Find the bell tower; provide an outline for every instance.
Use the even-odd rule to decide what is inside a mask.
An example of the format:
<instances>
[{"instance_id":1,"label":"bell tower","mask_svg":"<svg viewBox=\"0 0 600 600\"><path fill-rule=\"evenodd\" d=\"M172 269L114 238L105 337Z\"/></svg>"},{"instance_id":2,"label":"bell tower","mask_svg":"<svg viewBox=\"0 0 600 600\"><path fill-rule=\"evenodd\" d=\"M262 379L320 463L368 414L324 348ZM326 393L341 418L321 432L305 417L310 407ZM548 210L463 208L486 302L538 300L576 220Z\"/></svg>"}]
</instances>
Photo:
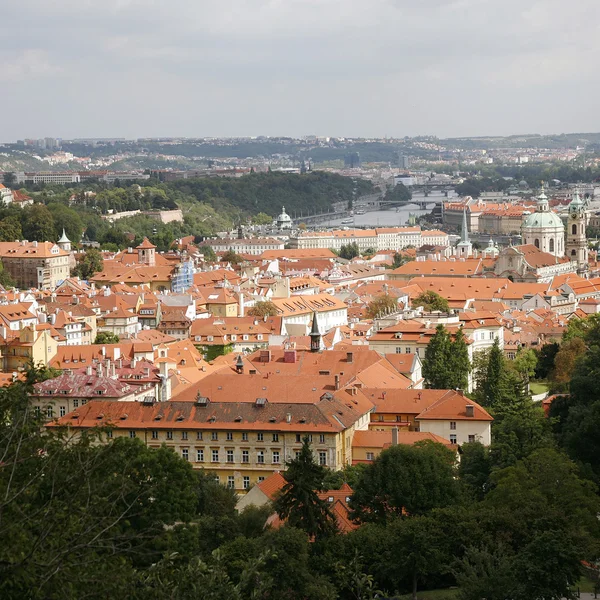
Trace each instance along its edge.
<instances>
[{"instance_id":1,"label":"bell tower","mask_svg":"<svg viewBox=\"0 0 600 600\"><path fill-rule=\"evenodd\" d=\"M581 199L577 190L573 194L573 199L569 205L568 212L567 226L566 255L570 260L577 262L577 270L580 274L588 271L588 251L586 233L586 218L587 220L585 201Z\"/></svg>"}]
</instances>

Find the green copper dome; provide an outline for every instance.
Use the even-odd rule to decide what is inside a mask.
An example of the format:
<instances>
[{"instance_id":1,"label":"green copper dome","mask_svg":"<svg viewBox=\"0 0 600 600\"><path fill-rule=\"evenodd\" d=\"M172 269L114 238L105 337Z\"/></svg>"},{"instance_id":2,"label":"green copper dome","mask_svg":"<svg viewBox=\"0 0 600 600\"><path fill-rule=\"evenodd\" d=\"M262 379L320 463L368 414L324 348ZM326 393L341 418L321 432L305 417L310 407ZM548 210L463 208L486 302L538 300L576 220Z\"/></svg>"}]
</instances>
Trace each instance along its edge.
<instances>
[{"instance_id":1,"label":"green copper dome","mask_svg":"<svg viewBox=\"0 0 600 600\"><path fill-rule=\"evenodd\" d=\"M529 215L525 219L522 226L524 228L564 228L564 225L560 217L555 213L548 211L536 212Z\"/></svg>"}]
</instances>

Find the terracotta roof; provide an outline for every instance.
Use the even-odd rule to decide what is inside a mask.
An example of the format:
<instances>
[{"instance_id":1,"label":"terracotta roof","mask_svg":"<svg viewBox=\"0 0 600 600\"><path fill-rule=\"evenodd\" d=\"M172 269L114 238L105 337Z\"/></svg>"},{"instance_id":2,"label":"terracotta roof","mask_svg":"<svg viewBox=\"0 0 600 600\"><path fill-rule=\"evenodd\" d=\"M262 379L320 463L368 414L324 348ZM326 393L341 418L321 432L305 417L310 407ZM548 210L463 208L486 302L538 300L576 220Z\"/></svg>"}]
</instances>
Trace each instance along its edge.
<instances>
[{"instance_id":1,"label":"terracotta roof","mask_svg":"<svg viewBox=\"0 0 600 600\"><path fill-rule=\"evenodd\" d=\"M363 430L355 431L352 443L352 447L361 448L379 448L383 449L392 445L392 431L389 429L384 431L370 430ZM452 445L450 441L436 434L429 432L403 431L398 431L398 443L405 445L412 445L419 442L428 440L450 446Z\"/></svg>"},{"instance_id":2,"label":"terracotta roof","mask_svg":"<svg viewBox=\"0 0 600 600\"><path fill-rule=\"evenodd\" d=\"M418 420L462 420L485 421L492 421L493 419L485 409L462 394L455 391L449 391L446 395L442 396L438 401L428 407L415 418ZM473 406L473 417L467 416L466 406Z\"/></svg>"}]
</instances>

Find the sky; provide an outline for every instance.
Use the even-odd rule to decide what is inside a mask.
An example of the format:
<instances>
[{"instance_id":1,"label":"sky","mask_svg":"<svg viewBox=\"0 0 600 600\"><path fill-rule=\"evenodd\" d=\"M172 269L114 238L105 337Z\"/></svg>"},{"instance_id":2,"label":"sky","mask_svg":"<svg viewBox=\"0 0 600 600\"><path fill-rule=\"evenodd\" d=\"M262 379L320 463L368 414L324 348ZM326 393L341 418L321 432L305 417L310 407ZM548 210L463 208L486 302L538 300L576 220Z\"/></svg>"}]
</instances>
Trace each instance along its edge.
<instances>
[{"instance_id":1,"label":"sky","mask_svg":"<svg viewBox=\"0 0 600 600\"><path fill-rule=\"evenodd\" d=\"M442 137L599 131L600 78L597 74L600 55L600 1L594 0L212 0L2 0L3 30L0 39L0 141L29 137L113 137L200 136L309 135L370 137L432 135Z\"/></svg>"}]
</instances>

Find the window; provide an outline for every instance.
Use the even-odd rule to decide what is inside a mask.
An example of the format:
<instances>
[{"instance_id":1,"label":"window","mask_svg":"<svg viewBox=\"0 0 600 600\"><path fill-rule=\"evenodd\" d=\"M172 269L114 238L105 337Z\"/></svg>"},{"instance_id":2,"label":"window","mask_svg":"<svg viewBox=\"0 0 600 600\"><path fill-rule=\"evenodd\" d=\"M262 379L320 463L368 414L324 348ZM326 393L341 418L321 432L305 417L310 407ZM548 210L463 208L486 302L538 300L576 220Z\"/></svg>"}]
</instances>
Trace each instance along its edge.
<instances>
[{"instance_id":1,"label":"window","mask_svg":"<svg viewBox=\"0 0 600 600\"><path fill-rule=\"evenodd\" d=\"M471 443L475 442L475 435L468 435L468 442Z\"/></svg>"},{"instance_id":2,"label":"window","mask_svg":"<svg viewBox=\"0 0 600 600\"><path fill-rule=\"evenodd\" d=\"M325 434L320 434L319 439L319 443L324 444L325 442Z\"/></svg>"},{"instance_id":3,"label":"window","mask_svg":"<svg viewBox=\"0 0 600 600\"><path fill-rule=\"evenodd\" d=\"M157 438L158 440L158 432L157 430L153 430L152 433L152 439L156 440Z\"/></svg>"},{"instance_id":4,"label":"window","mask_svg":"<svg viewBox=\"0 0 600 600\"><path fill-rule=\"evenodd\" d=\"M183 448L181 451L183 460L188 461L189 461L189 449L187 448Z\"/></svg>"},{"instance_id":5,"label":"window","mask_svg":"<svg viewBox=\"0 0 600 600\"><path fill-rule=\"evenodd\" d=\"M232 441L233 439L233 433L231 432L227 432L226 435L226 440L228 441Z\"/></svg>"},{"instance_id":6,"label":"window","mask_svg":"<svg viewBox=\"0 0 600 600\"><path fill-rule=\"evenodd\" d=\"M129 433L129 437L132 438L136 438L136 432L134 430L130 430Z\"/></svg>"},{"instance_id":7,"label":"window","mask_svg":"<svg viewBox=\"0 0 600 600\"><path fill-rule=\"evenodd\" d=\"M552 237L549 241L549 252L554 252L554 240Z\"/></svg>"},{"instance_id":8,"label":"window","mask_svg":"<svg viewBox=\"0 0 600 600\"><path fill-rule=\"evenodd\" d=\"M106 432L108 440L109 439L112 439L113 435L112 429L110 429Z\"/></svg>"},{"instance_id":9,"label":"window","mask_svg":"<svg viewBox=\"0 0 600 600\"><path fill-rule=\"evenodd\" d=\"M214 441L218 441L218 432L213 431L212 433L211 431L211 440Z\"/></svg>"},{"instance_id":10,"label":"window","mask_svg":"<svg viewBox=\"0 0 600 600\"><path fill-rule=\"evenodd\" d=\"M53 416L53 408L50 406L49 405L46 409L46 414L48 418L52 418Z\"/></svg>"},{"instance_id":11,"label":"window","mask_svg":"<svg viewBox=\"0 0 600 600\"><path fill-rule=\"evenodd\" d=\"M188 438L188 432L186 431L182 431L181 435L181 439L183 440L187 440Z\"/></svg>"},{"instance_id":12,"label":"window","mask_svg":"<svg viewBox=\"0 0 600 600\"><path fill-rule=\"evenodd\" d=\"M577 234L577 226L578 225L574 224L572 226L572 234L575 235Z\"/></svg>"},{"instance_id":13,"label":"window","mask_svg":"<svg viewBox=\"0 0 600 600\"><path fill-rule=\"evenodd\" d=\"M249 451L247 450L242 450L242 463L248 463L249 461Z\"/></svg>"},{"instance_id":14,"label":"window","mask_svg":"<svg viewBox=\"0 0 600 600\"><path fill-rule=\"evenodd\" d=\"M203 433L200 431L198 431L197 434L197 439L198 441L202 441L203 439Z\"/></svg>"},{"instance_id":15,"label":"window","mask_svg":"<svg viewBox=\"0 0 600 600\"><path fill-rule=\"evenodd\" d=\"M79 406L79 401L76 399L74 399L73 402L73 406L74 408L78 408Z\"/></svg>"},{"instance_id":16,"label":"window","mask_svg":"<svg viewBox=\"0 0 600 600\"><path fill-rule=\"evenodd\" d=\"M228 463L233 463L234 461L234 453L233 449L227 449L226 454L226 459Z\"/></svg>"},{"instance_id":17,"label":"window","mask_svg":"<svg viewBox=\"0 0 600 600\"><path fill-rule=\"evenodd\" d=\"M274 433L272 436L272 440L273 442L277 442L279 441L279 437L278 433Z\"/></svg>"},{"instance_id":18,"label":"window","mask_svg":"<svg viewBox=\"0 0 600 600\"><path fill-rule=\"evenodd\" d=\"M296 443L301 443L302 439L301 441L301 436L300 434L296 434Z\"/></svg>"},{"instance_id":19,"label":"window","mask_svg":"<svg viewBox=\"0 0 600 600\"><path fill-rule=\"evenodd\" d=\"M385 415L382 414L378 415L378 421L382 422L383 420L384 422L384 416Z\"/></svg>"},{"instance_id":20,"label":"window","mask_svg":"<svg viewBox=\"0 0 600 600\"><path fill-rule=\"evenodd\" d=\"M199 462L204 462L204 450L202 449L197 449L196 461Z\"/></svg>"},{"instance_id":21,"label":"window","mask_svg":"<svg viewBox=\"0 0 600 600\"><path fill-rule=\"evenodd\" d=\"M242 435L242 441L248 441L248 434L247 432L243 432Z\"/></svg>"},{"instance_id":22,"label":"window","mask_svg":"<svg viewBox=\"0 0 600 600\"><path fill-rule=\"evenodd\" d=\"M452 434L448 437L450 437L450 441L452 444L456 444L457 442L457 438L456 434Z\"/></svg>"},{"instance_id":23,"label":"window","mask_svg":"<svg viewBox=\"0 0 600 600\"><path fill-rule=\"evenodd\" d=\"M280 461L280 452L278 451L273 451L272 454L272 460L273 464L278 464Z\"/></svg>"},{"instance_id":24,"label":"window","mask_svg":"<svg viewBox=\"0 0 600 600\"><path fill-rule=\"evenodd\" d=\"M452 422L451 420L450 425L450 430L456 430L456 422Z\"/></svg>"},{"instance_id":25,"label":"window","mask_svg":"<svg viewBox=\"0 0 600 600\"><path fill-rule=\"evenodd\" d=\"M212 462L219 462L219 451L215 449L213 449L212 452Z\"/></svg>"},{"instance_id":26,"label":"window","mask_svg":"<svg viewBox=\"0 0 600 600\"><path fill-rule=\"evenodd\" d=\"M244 476L243 479L243 489L247 490L250 486L250 477L248 476Z\"/></svg>"},{"instance_id":27,"label":"window","mask_svg":"<svg viewBox=\"0 0 600 600\"><path fill-rule=\"evenodd\" d=\"M300 451L295 451L295 458L298 459L300 455Z\"/></svg>"},{"instance_id":28,"label":"window","mask_svg":"<svg viewBox=\"0 0 600 600\"><path fill-rule=\"evenodd\" d=\"M408 354L411 352L411 348L409 347L405 347L405 353Z\"/></svg>"},{"instance_id":29,"label":"window","mask_svg":"<svg viewBox=\"0 0 600 600\"><path fill-rule=\"evenodd\" d=\"M320 451L319 454L319 463L322 467L323 466L327 465L327 453L324 451Z\"/></svg>"},{"instance_id":30,"label":"window","mask_svg":"<svg viewBox=\"0 0 600 600\"><path fill-rule=\"evenodd\" d=\"M264 463L264 450L258 450L257 453L257 463Z\"/></svg>"},{"instance_id":31,"label":"window","mask_svg":"<svg viewBox=\"0 0 600 600\"><path fill-rule=\"evenodd\" d=\"M235 477L230 475L229 477L228 475L227 487L230 489L234 489L235 487Z\"/></svg>"},{"instance_id":32,"label":"window","mask_svg":"<svg viewBox=\"0 0 600 600\"><path fill-rule=\"evenodd\" d=\"M261 441L260 442L264 441L264 434L262 432L258 432L260 433L257 433L257 441Z\"/></svg>"},{"instance_id":33,"label":"window","mask_svg":"<svg viewBox=\"0 0 600 600\"><path fill-rule=\"evenodd\" d=\"M261 482L265 480L265 477L263 476L259 476L258 478L258 482Z\"/></svg>"},{"instance_id":34,"label":"window","mask_svg":"<svg viewBox=\"0 0 600 600\"><path fill-rule=\"evenodd\" d=\"M402 352L402 348L400 347L396 347L395 350L396 354L401 354Z\"/></svg>"},{"instance_id":35,"label":"window","mask_svg":"<svg viewBox=\"0 0 600 600\"><path fill-rule=\"evenodd\" d=\"M535 247L539 249L540 245L539 239L536 238L534 241L534 243Z\"/></svg>"},{"instance_id":36,"label":"window","mask_svg":"<svg viewBox=\"0 0 600 600\"><path fill-rule=\"evenodd\" d=\"M61 417L65 416L66 412L66 410L65 406L60 406L59 413Z\"/></svg>"},{"instance_id":37,"label":"window","mask_svg":"<svg viewBox=\"0 0 600 600\"><path fill-rule=\"evenodd\" d=\"M166 438L167 436L167 440L172 440L173 438L173 432L171 431L167 431Z\"/></svg>"},{"instance_id":38,"label":"window","mask_svg":"<svg viewBox=\"0 0 600 600\"><path fill-rule=\"evenodd\" d=\"M366 458L369 462L370 461L374 460L374 453L372 452L367 452L366 454Z\"/></svg>"}]
</instances>

